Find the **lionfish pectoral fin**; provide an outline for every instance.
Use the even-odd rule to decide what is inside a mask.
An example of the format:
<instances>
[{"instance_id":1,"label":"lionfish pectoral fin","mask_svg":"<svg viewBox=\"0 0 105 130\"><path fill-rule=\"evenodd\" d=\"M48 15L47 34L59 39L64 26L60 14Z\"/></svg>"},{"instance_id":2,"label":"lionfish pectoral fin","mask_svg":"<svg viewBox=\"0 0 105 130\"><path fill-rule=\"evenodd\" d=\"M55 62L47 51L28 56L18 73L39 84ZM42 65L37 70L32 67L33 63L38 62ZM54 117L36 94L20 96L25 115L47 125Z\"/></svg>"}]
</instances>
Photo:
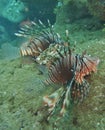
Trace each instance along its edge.
<instances>
[{"instance_id":1,"label":"lionfish pectoral fin","mask_svg":"<svg viewBox=\"0 0 105 130\"><path fill-rule=\"evenodd\" d=\"M62 98L64 92L64 88L62 87L60 88L50 95L48 97L48 95L43 97L43 99L45 106L48 106L49 108L48 110L50 114L51 116L55 110L55 109L59 103Z\"/></svg>"},{"instance_id":2,"label":"lionfish pectoral fin","mask_svg":"<svg viewBox=\"0 0 105 130\"><path fill-rule=\"evenodd\" d=\"M73 81L74 81L74 77L68 86L67 85L67 90L66 90L63 102L61 111L60 112L60 116L64 116L68 107L70 103L71 94L70 96L71 93L70 93Z\"/></svg>"}]
</instances>

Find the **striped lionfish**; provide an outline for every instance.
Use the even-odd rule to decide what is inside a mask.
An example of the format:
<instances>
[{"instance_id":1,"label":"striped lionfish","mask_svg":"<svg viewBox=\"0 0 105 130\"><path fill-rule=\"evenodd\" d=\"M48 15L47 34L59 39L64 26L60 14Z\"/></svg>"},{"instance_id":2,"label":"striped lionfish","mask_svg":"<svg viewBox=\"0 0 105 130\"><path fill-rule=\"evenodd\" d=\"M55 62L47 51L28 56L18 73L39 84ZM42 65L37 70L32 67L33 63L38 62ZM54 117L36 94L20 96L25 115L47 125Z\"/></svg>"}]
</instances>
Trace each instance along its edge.
<instances>
[{"instance_id":1,"label":"striped lionfish","mask_svg":"<svg viewBox=\"0 0 105 130\"><path fill-rule=\"evenodd\" d=\"M23 44L20 50L22 56L29 55L36 58L37 62L41 64L45 64L47 66L48 70L48 77L49 77L45 82L48 84L52 83L56 84L60 84L63 86L50 95L44 96L43 98L45 105L49 107L49 117L52 115L60 102L62 103L62 107L60 113L60 115L64 116L67 109L71 101L78 102L82 102L83 100L87 95L89 91L89 84L85 77L93 72L96 72L98 63L99 63L99 59L95 58L89 56L84 53L82 55L76 54L74 54L69 45L64 42L61 40L59 35L53 32L53 30L51 26L49 32L48 30L43 30L44 29L45 29L45 25L40 21L39 22L42 28L41 32L34 32L35 28L33 30L33 27L25 26L25 28L21 28L22 31L18 31L20 32L15 35L26 37L31 35L31 40L29 40L27 44ZM37 26L35 27L39 28L41 27L33 22L32 21L32 25Z\"/></svg>"},{"instance_id":2,"label":"striped lionfish","mask_svg":"<svg viewBox=\"0 0 105 130\"><path fill-rule=\"evenodd\" d=\"M53 83L55 84L59 84L64 85L61 87L52 94L43 98L45 105L49 107L49 113L52 115L56 108L60 101L61 103L62 101L62 108L60 112L60 115L64 116L67 108L69 105L71 101L76 102L82 102L83 100L87 95L89 91L89 84L86 79L85 77L93 72L96 72L97 69L96 68L99 62L99 59L97 58L93 58L89 56L84 53L82 55L74 54L72 52L70 48L71 47L67 47L63 46L62 49L62 51L57 50L59 56L60 57L55 60L57 61L53 61L48 69L48 74L49 78L46 81L47 84ZM64 53L61 53L62 52Z\"/></svg>"},{"instance_id":3,"label":"striped lionfish","mask_svg":"<svg viewBox=\"0 0 105 130\"><path fill-rule=\"evenodd\" d=\"M20 48L20 52L22 56L31 56L36 58L38 56L46 49L48 48L50 44L53 44L62 43L62 41L59 34L58 33L54 33L53 28L53 27L50 23L48 19L48 29L45 28L47 28L39 19L39 23L38 24L33 21L32 21L30 25L24 25L24 27L21 27L18 33L15 33L16 37L17 36L28 38L28 40L26 40L26 42L22 44Z\"/></svg>"}]
</instances>

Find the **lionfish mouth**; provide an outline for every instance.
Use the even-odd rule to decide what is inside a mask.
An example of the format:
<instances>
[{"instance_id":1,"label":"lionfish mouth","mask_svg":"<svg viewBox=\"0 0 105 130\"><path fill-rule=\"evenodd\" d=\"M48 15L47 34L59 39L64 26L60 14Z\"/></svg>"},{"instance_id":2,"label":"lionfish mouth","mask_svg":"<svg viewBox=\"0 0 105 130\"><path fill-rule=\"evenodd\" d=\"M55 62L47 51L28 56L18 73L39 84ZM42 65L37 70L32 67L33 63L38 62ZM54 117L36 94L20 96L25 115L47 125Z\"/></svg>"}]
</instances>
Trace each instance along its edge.
<instances>
[{"instance_id":1,"label":"lionfish mouth","mask_svg":"<svg viewBox=\"0 0 105 130\"><path fill-rule=\"evenodd\" d=\"M52 26L50 26L50 30L45 30L45 25L40 21L39 20L40 26L33 22L32 23L33 27L26 26L19 31L20 32L15 34L18 36L29 37L29 40L21 46L20 51L22 56L26 56L28 55L34 57L38 63L47 65L48 71L48 76L49 78L44 82L47 84L52 84L50 83L59 84L63 85L57 90L55 92L48 96L48 95L43 98L45 105L49 107L48 112L49 110L50 115L49 117L52 115L59 104L60 102L62 105L62 109L61 107L60 115L64 116L67 109L71 101L76 102L82 102L83 100L87 95L89 91L89 84L85 77L93 72L97 72L97 65L98 65L100 61L98 58L94 58L87 55L83 53L82 55L76 54L74 54L69 45L65 42L61 40L60 36L56 33L53 32L53 30ZM36 28L35 27L39 28L43 28L41 32L35 32ZM68 32L67 35L68 37Z\"/></svg>"}]
</instances>

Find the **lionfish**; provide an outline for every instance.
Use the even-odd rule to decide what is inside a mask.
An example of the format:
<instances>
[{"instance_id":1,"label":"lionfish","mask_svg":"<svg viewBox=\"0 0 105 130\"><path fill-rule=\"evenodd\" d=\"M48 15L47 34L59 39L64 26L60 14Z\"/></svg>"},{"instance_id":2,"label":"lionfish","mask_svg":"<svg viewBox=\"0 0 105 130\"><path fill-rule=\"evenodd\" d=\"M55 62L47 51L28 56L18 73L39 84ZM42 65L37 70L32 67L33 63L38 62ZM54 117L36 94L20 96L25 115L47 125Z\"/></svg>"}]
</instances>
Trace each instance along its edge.
<instances>
[{"instance_id":1,"label":"lionfish","mask_svg":"<svg viewBox=\"0 0 105 130\"><path fill-rule=\"evenodd\" d=\"M60 102L62 102L62 107L60 113L60 115L64 116L66 111L66 110L70 104L71 100L72 101L75 103L82 102L83 100L87 95L89 91L89 84L85 77L93 72L96 72L97 69L96 68L99 62L99 60L98 58L94 58L89 56L84 53L81 55L77 54L73 54L69 46L68 49L64 46L62 47L63 55L58 49L59 58L54 62L52 62L48 70L48 74L49 78L46 81L47 84L53 83L55 84L59 84L63 85L57 90L55 92L48 96L48 95L43 98L45 105L49 107L49 117L53 114L55 110L59 103Z\"/></svg>"},{"instance_id":2,"label":"lionfish","mask_svg":"<svg viewBox=\"0 0 105 130\"><path fill-rule=\"evenodd\" d=\"M48 29L46 29L47 27L39 20L38 24L33 21L32 21L30 25L24 25L24 27L21 27L18 33L15 33L16 36L24 37L28 39L29 40L25 40L27 41L23 43L20 48L20 52L22 56L31 56L36 58L38 56L46 49L48 48L50 44L53 44L62 43L62 41L59 34L58 33L54 33L53 28L53 27L50 23L48 19Z\"/></svg>"},{"instance_id":3,"label":"lionfish","mask_svg":"<svg viewBox=\"0 0 105 130\"><path fill-rule=\"evenodd\" d=\"M43 98L45 105L49 107L48 112L49 110L49 114L48 118L53 114L59 103L63 104L60 112L60 115L64 116L67 109L70 104L71 101L76 102L82 102L83 100L87 95L89 91L89 84L86 78L89 75L93 72L96 72L97 68L97 66L99 63L99 59L88 56L86 53L82 53L82 55L76 54L74 54L70 47L68 43L66 43L62 40L61 39L59 34L55 33L54 34L53 28L48 21L50 29L51 30L47 30L44 28L46 28L44 24L40 21L39 22L40 26L34 22L33 21L31 26L27 26L27 24L23 29L22 27L18 34L17 32L15 35L25 37L29 37L29 40L21 46L20 51L22 56L30 56L35 57L37 61L41 64L45 64L47 66L48 70L48 76L49 78L44 82L47 84L52 84L50 83L59 84L63 86L50 95L44 96ZM68 36L68 31L67 34Z\"/></svg>"}]
</instances>

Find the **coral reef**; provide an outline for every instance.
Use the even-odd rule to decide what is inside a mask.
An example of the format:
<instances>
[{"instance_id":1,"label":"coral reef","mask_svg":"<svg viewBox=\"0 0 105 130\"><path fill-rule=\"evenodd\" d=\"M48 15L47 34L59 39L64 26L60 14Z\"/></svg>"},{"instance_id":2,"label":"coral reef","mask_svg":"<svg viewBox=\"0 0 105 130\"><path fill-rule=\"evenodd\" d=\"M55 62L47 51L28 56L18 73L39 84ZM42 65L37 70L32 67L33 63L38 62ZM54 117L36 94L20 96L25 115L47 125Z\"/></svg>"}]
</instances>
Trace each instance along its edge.
<instances>
[{"instance_id":1,"label":"coral reef","mask_svg":"<svg viewBox=\"0 0 105 130\"><path fill-rule=\"evenodd\" d=\"M9 0L2 0L4 1L0 0L0 17L2 14L2 12L7 4L9 3Z\"/></svg>"},{"instance_id":2,"label":"coral reef","mask_svg":"<svg viewBox=\"0 0 105 130\"><path fill-rule=\"evenodd\" d=\"M52 22L50 23L55 23L56 20L56 16L53 11L57 3L57 0L42 0L44 1L40 0L20 0L23 2L27 4L29 9L28 17L32 20L35 19L35 20L39 19L45 23L46 23L46 19L48 19Z\"/></svg>"},{"instance_id":3,"label":"coral reef","mask_svg":"<svg viewBox=\"0 0 105 130\"><path fill-rule=\"evenodd\" d=\"M12 22L17 23L18 23L24 19L25 17L25 5L23 4L24 3L19 0L18 1L14 0L9 0L7 4L5 6L4 3L2 8L4 9L1 11L2 18L3 17L7 19Z\"/></svg>"},{"instance_id":4,"label":"coral reef","mask_svg":"<svg viewBox=\"0 0 105 130\"><path fill-rule=\"evenodd\" d=\"M88 0L88 5L89 11L90 11L92 15L96 16L100 19L104 21L105 21L105 1L103 0Z\"/></svg>"},{"instance_id":5,"label":"coral reef","mask_svg":"<svg viewBox=\"0 0 105 130\"><path fill-rule=\"evenodd\" d=\"M0 44L1 42L0 47L2 43L6 42L9 38L9 36L4 26L0 25Z\"/></svg>"},{"instance_id":6,"label":"coral reef","mask_svg":"<svg viewBox=\"0 0 105 130\"><path fill-rule=\"evenodd\" d=\"M76 20L82 18L87 17L85 16L89 15L88 11L86 10L88 10L86 4L87 6L87 2L86 1L76 0L67 0L65 1L59 0L58 4L55 9L54 11L56 15L56 23L60 24L67 23L71 23ZM61 3L59 7L59 2Z\"/></svg>"},{"instance_id":7,"label":"coral reef","mask_svg":"<svg viewBox=\"0 0 105 130\"><path fill-rule=\"evenodd\" d=\"M98 1L100 0L91 0L93 1L89 0L70 0L62 1L64 0L59 0L57 5L55 9L54 10L54 11L56 15L56 22L57 24L61 24L68 23L66 24L72 23L76 20L78 20L82 18L83 19L87 17L90 17L91 20L92 18L94 22L93 16L94 17L98 18L96 19L100 21L105 21L105 5L104 0Z\"/></svg>"}]
</instances>

